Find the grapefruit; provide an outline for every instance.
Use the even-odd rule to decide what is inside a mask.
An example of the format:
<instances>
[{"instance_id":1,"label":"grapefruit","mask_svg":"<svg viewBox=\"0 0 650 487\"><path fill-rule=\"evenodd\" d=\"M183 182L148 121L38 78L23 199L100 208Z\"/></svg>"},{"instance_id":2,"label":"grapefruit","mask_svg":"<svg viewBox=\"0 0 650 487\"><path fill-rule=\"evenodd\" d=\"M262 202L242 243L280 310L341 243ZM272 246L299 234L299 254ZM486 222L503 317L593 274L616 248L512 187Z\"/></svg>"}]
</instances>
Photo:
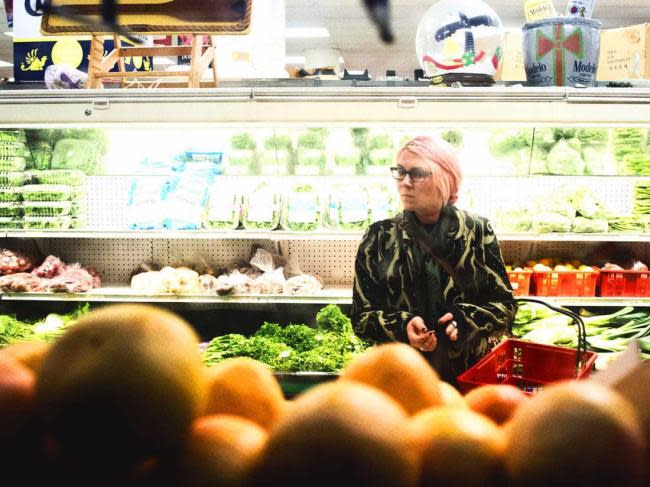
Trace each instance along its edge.
<instances>
[{"instance_id":1,"label":"grapefruit","mask_svg":"<svg viewBox=\"0 0 650 487\"><path fill-rule=\"evenodd\" d=\"M492 385L486 385L473 389L466 394L464 399L469 408L490 418L498 424L503 424L511 417L519 406L531 398L531 397L513 385L501 384L494 384Z\"/></svg>"},{"instance_id":2,"label":"grapefruit","mask_svg":"<svg viewBox=\"0 0 650 487\"><path fill-rule=\"evenodd\" d=\"M105 468L108 472L117 471L179 444L204 406L205 386L205 373L198 347L198 337L185 321L171 312L145 305L111 305L88 313L50 347L42 363L36 383L36 397L37 407L63 456L94 470Z\"/></svg>"},{"instance_id":3,"label":"grapefruit","mask_svg":"<svg viewBox=\"0 0 650 487\"><path fill-rule=\"evenodd\" d=\"M379 389L393 398L403 406L409 414L414 414L423 409L433 406L442 404L443 400L440 392L438 375L421 354L409 345L395 342L376 346L357 357L341 371L341 380L350 380L370 385Z\"/></svg>"},{"instance_id":4,"label":"grapefruit","mask_svg":"<svg viewBox=\"0 0 650 487\"><path fill-rule=\"evenodd\" d=\"M420 456L420 486L455 486L502 485L505 479L504 459L505 447L505 435L498 425L488 418L466 409L447 407L437 407L422 411L413 417L409 425L411 445Z\"/></svg>"},{"instance_id":5,"label":"grapefruit","mask_svg":"<svg viewBox=\"0 0 650 487\"><path fill-rule=\"evenodd\" d=\"M208 370L208 390L205 415L222 414L231 414L250 419L266 429L270 428L281 416L286 407L281 387L275 378L270 368L258 361L244 357L239 357L226 360Z\"/></svg>"},{"instance_id":6,"label":"grapefruit","mask_svg":"<svg viewBox=\"0 0 650 487\"><path fill-rule=\"evenodd\" d=\"M513 486L538 486L555 485L578 486L613 485L638 486L647 485L645 475L645 455L646 447L639 422L632 406L614 390L594 383L572 381L549 386L536 397L520 406L507 425L508 438L506 465Z\"/></svg>"},{"instance_id":7,"label":"grapefruit","mask_svg":"<svg viewBox=\"0 0 650 487\"><path fill-rule=\"evenodd\" d=\"M409 449L406 428L407 415L404 409L390 397L373 387L350 381L336 381L314 387L296 398L288 414L280 420L270 432L268 442L253 470L251 486L304 485L330 487L334 485L371 485L377 487L398 485L406 487L417 485L417 466L414 453Z\"/></svg>"}]
</instances>

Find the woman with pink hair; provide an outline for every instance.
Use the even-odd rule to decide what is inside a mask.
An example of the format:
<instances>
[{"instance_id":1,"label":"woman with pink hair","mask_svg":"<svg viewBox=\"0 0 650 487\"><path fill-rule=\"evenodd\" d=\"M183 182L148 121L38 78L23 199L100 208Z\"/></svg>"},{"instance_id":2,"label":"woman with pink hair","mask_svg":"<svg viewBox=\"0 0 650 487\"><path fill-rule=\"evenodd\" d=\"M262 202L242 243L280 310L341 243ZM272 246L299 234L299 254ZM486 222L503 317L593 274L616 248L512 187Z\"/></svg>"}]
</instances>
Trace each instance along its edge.
<instances>
[{"instance_id":1,"label":"woman with pink hair","mask_svg":"<svg viewBox=\"0 0 650 487\"><path fill-rule=\"evenodd\" d=\"M454 207L463 177L457 156L447 142L421 135L406 143L397 154L396 166L390 169L396 181L404 212L397 217L373 223L366 232L357 253L353 294L352 321L358 335L372 342L402 341L409 344L422 352L444 380L455 384L456 377L483 356L506 331L517 311L497 239L488 220Z\"/></svg>"}]
</instances>

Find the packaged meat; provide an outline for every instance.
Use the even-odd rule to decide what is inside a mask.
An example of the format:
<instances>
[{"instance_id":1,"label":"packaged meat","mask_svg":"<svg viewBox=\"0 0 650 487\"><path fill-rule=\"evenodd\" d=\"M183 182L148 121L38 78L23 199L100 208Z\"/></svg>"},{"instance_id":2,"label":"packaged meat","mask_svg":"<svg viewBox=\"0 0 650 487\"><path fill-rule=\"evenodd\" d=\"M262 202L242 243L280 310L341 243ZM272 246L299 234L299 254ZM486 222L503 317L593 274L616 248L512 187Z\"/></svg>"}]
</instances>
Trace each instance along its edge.
<instances>
[{"instance_id":1,"label":"packaged meat","mask_svg":"<svg viewBox=\"0 0 650 487\"><path fill-rule=\"evenodd\" d=\"M30 270L33 266L32 260L26 255L21 252L7 249L0 249L0 275L20 273Z\"/></svg>"},{"instance_id":2,"label":"packaged meat","mask_svg":"<svg viewBox=\"0 0 650 487\"><path fill-rule=\"evenodd\" d=\"M0 276L0 290L3 292L43 292L43 279L30 273L21 272L15 274Z\"/></svg>"},{"instance_id":3,"label":"packaged meat","mask_svg":"<svg viewBox=\"0 0 650 487\"><path fill-rule=\"evenodd\" d=\"M86 269L82 268L79 264L75 264L66 268L65 271L51 279L45 281L45 286L48 291L56 292L77 293L89 291L93 288L93 278Z\"/></svg>"},{"instance_id":4,"label":"packaged meat","mask_svg":"<svg viewBox=\"0 0 650 487\"><path fill-rule=\"evenodd\" d=\"M90 274L93 279L92 287L97 288L101 287L101 279L98 271L93 267L84 267L85 270Z\"/></svg>"},{"instance_id":5,"label":"packaged meat","mask_svg":"<svg viewBox=\"0 0 650 487\"><path fill-rule=\"evenodd\" d=\"M49 279L54 277L60 274L65 271L66 267L65 263L58 257L52 255L48 255L41 265L35 268L32 272L36 276Z\"/></svg>"}]
</instances>

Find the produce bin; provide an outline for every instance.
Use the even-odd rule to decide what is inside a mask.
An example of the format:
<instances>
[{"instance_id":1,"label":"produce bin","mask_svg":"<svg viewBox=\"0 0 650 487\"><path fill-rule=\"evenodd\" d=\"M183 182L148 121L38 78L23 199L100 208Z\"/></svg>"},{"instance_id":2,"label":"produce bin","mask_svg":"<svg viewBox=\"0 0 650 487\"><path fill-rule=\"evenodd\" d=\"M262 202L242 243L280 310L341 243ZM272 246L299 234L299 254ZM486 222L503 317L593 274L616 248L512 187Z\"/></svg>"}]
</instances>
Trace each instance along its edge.
<instances>
[{"instance_id":1,"label":"produce bin","mask_svg":"<svg viewBox=\"0 0 650 487\"><path fill-rule=\"evenodd\" d=\"M526 296L530 295L530 289L531 277L533 273L532 270L524 270L522 271L511 271L507 272L509 280L511 284L513 291L513 296Z\"/></svg>"},{"instance_id":2,"label":"produce bin","mask_svg":"<svg viewBox=\"0 0 650 487\"><path fill-rule=\"evenodd\" d=\"M274 376L279 383L286 399L290 399L319 384L335 380L339 377L337 373L323 372L274 372Z\"/></svg>"},{"instance_id":3,"label":"produce bin","mask_svg":"<svg viewBox=\"0 0 650 487\"><path fill-rule=\"evenodd\" d=\"M533 292L535 296L569 296L592 297L596 296L596 288L599 272L595 271L535 271L532 276Z\"/></svg>"},{"instance_id":4,"label":"produce bin","mask_svg":"<svg viewBox=\"0 0 650 487\"><path fill-rule=\"evenodd\" d=\"M586 352L580 369L576 369L576 358L577 350L569 348L540 344L514 339L507 339L502 342L478 362L457 378L458 386L462 393L466 393L471 390L482 385L495 384L506 384L513 385L530 395L537 393L547 384L566 379L582 379L588 377L593 369L597 354L593 352Z\"/></svg>"},{"instance_id":5,"label":"produce bin","mask_svg":"<svg viewBox=\"0 0 650 487\"><path fill-rule=\"evenodd\" d=\"M622 270L600 270L598 290L599 289L598 295L602 297L650 297L650 272L646 271Z\"/></svg>"}]
</instances>

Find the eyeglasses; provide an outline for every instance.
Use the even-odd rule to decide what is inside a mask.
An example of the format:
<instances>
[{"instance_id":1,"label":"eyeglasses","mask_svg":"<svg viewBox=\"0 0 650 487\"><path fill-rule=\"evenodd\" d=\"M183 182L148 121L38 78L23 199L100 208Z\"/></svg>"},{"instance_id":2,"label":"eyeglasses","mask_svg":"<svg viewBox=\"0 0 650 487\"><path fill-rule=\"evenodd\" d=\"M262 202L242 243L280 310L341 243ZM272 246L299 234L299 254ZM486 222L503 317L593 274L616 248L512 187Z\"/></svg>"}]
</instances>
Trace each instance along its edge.
<instances>
[{"instance_id":1,"label":"eyeglasses","mask_svg":"<svg viewBox=\"0 0 650 487\"><path fill-rule=\"evenodd\" d=\"M404 180L408 174L412 182L419 182L424 181L430 174L431 176L431 171L419 168L414 168L410 170L407 170L402 167L391 167L390 169L392 177L397 180Z\"/></svg>"}]
</instances>

